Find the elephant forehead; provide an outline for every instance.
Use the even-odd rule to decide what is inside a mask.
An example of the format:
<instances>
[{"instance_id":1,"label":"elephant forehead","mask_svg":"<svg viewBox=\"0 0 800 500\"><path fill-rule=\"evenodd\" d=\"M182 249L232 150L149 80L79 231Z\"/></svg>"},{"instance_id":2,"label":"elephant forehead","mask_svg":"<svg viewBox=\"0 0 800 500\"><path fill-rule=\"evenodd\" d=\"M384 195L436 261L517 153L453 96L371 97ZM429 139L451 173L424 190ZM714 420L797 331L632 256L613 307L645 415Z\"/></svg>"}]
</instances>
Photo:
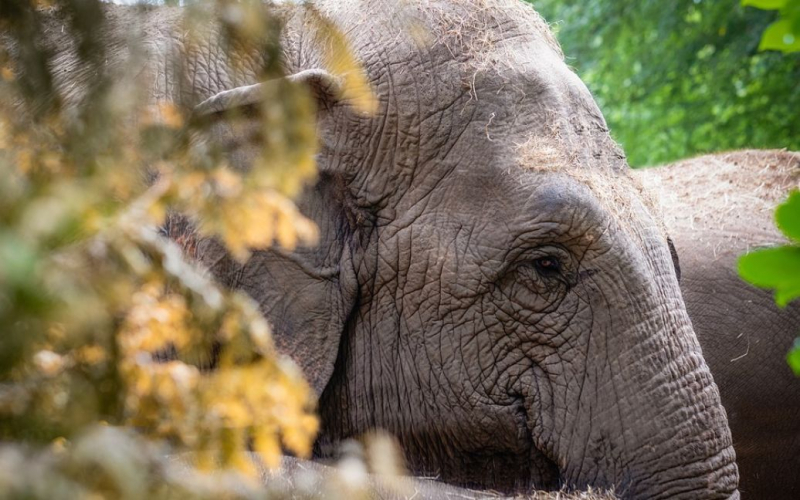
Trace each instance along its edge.
<instances>
[{"instance_id":1,"label":"elephant forehead","mask_svg":"<svg viewBox=\"0 0 800 500\"><path fill-rule=\"evenodd\" d=\"M454 56L459 54L484 55L492 52L498 43L513 37L528 35L540 40L560 55L561 50L548 25L530 4L517 0L440 0L387 2L383 0L322 0L315 3L315 9L349 27L360 28L379 27L380 31L371 34L398 41L402 38L410 38L419 45L442 44L447 45Z\"/></svg>"},{"instance_id":2,"label":"elephant forehead","mask_svg":"<svg viewBox=\"0 0 800 500\"><path fill-rule=\"evenodd\" d=\"M418 62L420 67L435 67L437 72L446 72L449 76L470 82L477 72L488 72L500 76L519 72L522 53L537 60L536 69L549 73L552 66L565 66L561 50L548 25L530 4L517 0L475 0L409 1L386 2L382 0L322 0L313 6L335 24L346 36L357 56L375 76L375 66L413 65ZM327 45L326 40L318 40L323 45Z\"/></svg>"},{"instance_id":3,"label":"elephant forehead","mask_svg":"<svg viewBox=\"0 0 800 500\"><path fill-rule=\"evenodd\" d=\"M508 249L518 246L527 238L596 245L605 240L604 245L632 244L642 249L649 248L654 238L666 241L666 232L650 195L628 171L611 169L549 168L541 157L558 154L546 149L537 156L537 163L502 169L490 168L480 175L476 169L462 169L440 199L440 206L450 213L465 214L465 218L481 221L492 238L497 238L502 231L507 239L500 244Z\"/></svg>"},{"instance_id":4,"label":"elephant forehead","mask_svg":"<svg viewBox=\"0 0 800 500\"><path fill-rule=\"evenodd\" d=\"M507 171L516 173L528 182L535 182L541 175L556 174L567 177L577 184L585 187L603 210L619 221L624 228L643 223L656 226L665 235L658 207L652 194L644 188L638 177L632 176L621 150L606 131L597 124L566 122L555 119L535 132L529 134L524 141L513 145L508 155L513 166ZM567 130L562 127L565 122Z\"/></svg>"},{"instance_id":5,"label":"elephant forehead","mask_svg":"<svg viewBox=\"0 0 800 500\"><path fill-rule=\"evenodd\" d=\"M467 172L455 176L452 183L445 183L425 203L425 210L400 213L380 234L387 248L383 255L406 256L412 260L410 271L426 275L425 283L438 283L442 290L430 286L428 292L432 301L439 292L467 297L482 293L515 263L537 256L537 249L560 247L583 262L585 257L592 258L590 268L603 265L607 271L623 267L641 277L648 275L648 269L664 269L668 262L665 240L650 215L642 212L638 200L629 201L631 215L614 212L582 181L563 173L519 171L521 175L473 176Z\"/></svg>"},{"instance_id":6,"label":"elephant forehead","mask_svg":"<svg viewBox=\"0 0 800 500\"><path fill-rule=\"evenodd\" d=\"M418 18L423 21L435 44L444 44L455 57L462 55L471 60L472 65L479 67L502 66L513 67L513 49L509 51L515 44L510 41L522 41L529 45L541 45L560 59L564 59L560 47L547 24L530 4L516 0L449 0L449 1L417 2Z\"/></svg>"},{"instance_id":7,"label":"elephant forehead","mask_svg":"<svg viewBox=\"0 0 800 500\"><path fill-rule=\"evenodd\" d=\"M517 0L459 0L386 3L363 0L350 2L326 1L315 4L348 38L356 56L363 64L373 88L383 106L377 120L365 122L371 136L378 132L419 139L400 146L421 148L444 137L458 138L467 126L477 123L464 137L475 143L482 140L523 143L531 130L545 130L572 137L573 149L584 149L589 156L614 157L617 164L624 163L624 157L609 139L605 121L586 87L565 64L560 50L547 25L531 6ZM313 50L330 43L320 36L302 46L296 63L300 68L302 61L326 65L324 60L316 61L325 50ZM453 145L441 144L441 150Z\"/></svg>"},{"instance_id":8,"label":"elephant forehead","mask_svg":"<svg viewBox=\"0 0 800 500\"><path fill-rule=\"evenodd\" d=\"M516 248L534 246L544 241L590 243L601 237L610 222L608 211L601 206L593 194L573 178L559 173L545 173L536 177L509 173L493 175L489 172L481 175L472 169L463 169L454 173L451 181L442 184L442 188L432 192L427 201L425 211L409 211L398 215L397 224L401 227L426 227L433 232L441 233L445 242L455 236L469 239L472 245L508 252Z\"/></svg>"}]
</instances>

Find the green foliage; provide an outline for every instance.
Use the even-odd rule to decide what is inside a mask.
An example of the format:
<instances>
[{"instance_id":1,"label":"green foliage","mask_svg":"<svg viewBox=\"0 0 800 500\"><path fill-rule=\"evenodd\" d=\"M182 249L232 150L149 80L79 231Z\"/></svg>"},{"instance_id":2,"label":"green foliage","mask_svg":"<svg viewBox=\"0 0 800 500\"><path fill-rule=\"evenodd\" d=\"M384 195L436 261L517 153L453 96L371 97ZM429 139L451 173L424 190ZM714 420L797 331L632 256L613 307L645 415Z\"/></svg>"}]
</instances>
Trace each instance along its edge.
<instances>
[{"instance_id":1,"label":"green foliage","mask_svg":"<svg viewBox=\"0 0 800 500\"><path fill-rule=\"evenodd\" d=\"M741 257L738 264L739 274L747 281L757 286L775 290L775 300L779 306L784 307L793 299L800 297L800 240L800 191L795 190L790 195L786 202L778 206L775 212L775 219L777 226L794 244L765 249L751 252Z\"/></svg>"},{"instance_id":2,"label":"green foliage","mask_svg":"<svg viewBox=\"0 0 800 500\"><path fill-rule=\"evenodd\" d=\"M751 6L766 10L771 10L778 9L784 6L787 2L787 0L742 0L742 6Z\"/></svg>"},{"instance_id":3,"label":"green foliage","mask_svg":"<svg viewBox=\"0 0 800 500\"><path fill-rule=\"evenodd\" d=\"M620 141L633 167L663 163L695 154L740 148L779 148L800 149L800 85L800 55L758 50L762 34L776 19L778 12L743 7L737 0L710 1L706 0L528 0L554 27L567 59L595 96L616 140Z\"/></svg>"},{"instance_id":4,"label":"green foliage","mask_svg":"<svg viewBox=\"0 0 800 500\"><path fill-rule=\"evenodd\" d=\"M765 249L749 253L742 257L739 261L738 267L740 275L747 281L757 286L775 290L775 301L779 306L784 307L792 300L800 296L800 248L793 246L781 246L781 247Z\"/></svg>"},{"instance_id":5,"label":"green foliage","mask_svg":"<svg viewBox=\"0 0 800 500\"><path fill-rule=\"evenodd\" d=\"M794 344L792 348L787 355L787 362L795 374L796 376L800 377L800 338L796 338Z\"/></svg>"},{"instance_id":6,"label":"green foliage","mask_svg":"<svg viewBox=\"0 0 800 500\"><path fill-rule=\"evenodd\" d=\"M776 50L788 53L800 51L800 0L742 0L742 6L750 6L765 10L780 10L780 18L767 27L761 39L759 50Z\"/></svg>"},{"instance_id":7,"label":"green foliage","mask_svg":"<svg viewBox=\"0 0 800 500\"><path fill-rule=\"evenodd\" d=\"M778 206L775 212L775 218L778 228L789 238L800 243L800 192L793 191L786 202Z\"/></svg>"},{"instance_id":8,"label":"green foliage","mask_svg":"<svg viewBox=\"0 0 800 500\"><path fill-rule=\"evenodd\" d=\"M775 290L775 301L781 307L785 307L790 301L800 297L800 191L794 190L786 201L775 210L775 218L777 226L792 243L788 245L754 251L740 257L738 264L738 270L741 277L755 286ZM792 349L787 356L787 361L795 373L800 377L800 339L797 339Z\"/></svg>"},{"instance_id":9,"label":"green foliage","mask_svg":"<svg viewBox=\"0 0 800 500\"><path fill-rule=\"evenodd\" d=\"M759 50L780 50L787 53L800 51L800 37L796 36L793 31L792 24L789 20L779 20L770 25L765 31L759 46Z\"/></svg>"}]
</instances>

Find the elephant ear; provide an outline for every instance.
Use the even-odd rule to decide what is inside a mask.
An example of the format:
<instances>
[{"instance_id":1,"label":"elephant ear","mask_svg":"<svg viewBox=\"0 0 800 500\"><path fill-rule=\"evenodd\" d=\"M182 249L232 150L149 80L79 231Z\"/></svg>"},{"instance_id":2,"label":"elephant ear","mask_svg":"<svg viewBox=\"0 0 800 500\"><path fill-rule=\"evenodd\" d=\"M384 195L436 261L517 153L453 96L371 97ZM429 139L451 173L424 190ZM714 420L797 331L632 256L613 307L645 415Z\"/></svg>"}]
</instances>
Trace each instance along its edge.
<instances>
[{"instance_id":1,"label":"elephant ear","mask_svg":"<svg viewBox=\"0 0 800 500\"><path fill-rule=\"evenodd\" d=\"M679 259L679 255L677 251L673 241L671 237L667 237L667 242L670 253L672 259L676 277L679 283L681 279L681 269Z\"/></svg>"},{"instance_id":2,"label":"elephant ear","mask_svg":"<svg viewBox=\"0 0 800 500\"><path fill-rule=\"evenodd\" d=\"M344 180L337 174L322 172L316 184L306 188L297 201L301 212L316 223L319 229L319 244L313 247L299 247L291 252L276 247L255 251L245 265L235 261L218 241L208 238L197 243L196 256L225 286L244 291L256 300L272 327L274 340L279 351L291 357L301 368L319 396L333 373L345 324L356 303L357 285L348 242L353 229L351 225ZM247 169L260 152L260 122L257 118L258 105L266 94L261 86L275 83L266 82L221 92L198 105L194 111L196 118L208 121L211 139L236 168ZM340 81L323 70L308 70L288 77L292 81L309 85L322 113L337 105Z\"/></svg>"},{"instance_id":3,"label":"elephant ear","mask_svg":"<svg viewBox=\"0 0 800 500\"><path fill-rule=\"evenodd\" d=\"M193 121L200 123L217 148L221 148L232 166L241 170L247 170L257 157L262 154L265 146L262 139L263 123L259 118L262 104L267 95L276 95L266 87L283 84L287 81L307 86L316 104L318 122L322 123L332 108L341 103L344 90L342 79L322 69L307 69L282 78L222 91L201 102L193 110Z\"/></svg>"},{"instance_id":4,"label":"elephant ear","mask_svg":"<svg viewBox=\"0 0 800 500\"><path fill-rule=\"evenodd\" d=\"M239 87L221 92L207 99L196 106L193 112L195 116L205 116L217 113L221 113L246 106L252 106L260 103L265 95L264 87L275 82L267 82ZM285 77L289 81L308 85L318 103L323 104L338 100L338 96L342 95L343 83L341 79L322 69L308 69Z\"/></svg>"}]
</instances>

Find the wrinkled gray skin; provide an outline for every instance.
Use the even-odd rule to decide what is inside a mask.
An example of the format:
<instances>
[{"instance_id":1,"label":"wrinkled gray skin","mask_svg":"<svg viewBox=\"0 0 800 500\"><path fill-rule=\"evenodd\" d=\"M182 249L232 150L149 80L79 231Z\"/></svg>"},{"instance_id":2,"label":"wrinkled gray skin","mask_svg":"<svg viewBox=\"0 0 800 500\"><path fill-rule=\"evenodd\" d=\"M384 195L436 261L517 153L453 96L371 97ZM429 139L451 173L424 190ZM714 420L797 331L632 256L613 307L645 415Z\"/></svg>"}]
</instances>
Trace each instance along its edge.
<instances>
[{"instance_id":1,"label":"wrinkled gray skin","mask_svg":"<svg viewBox=\"0 0 800 500\"><path fill-rule=\"evenodd\" d=\"M680 259L681 278L680 283L688 313L727 410L740 472L740 490L744 498L793 499L800 497L800 379L794 376L785 361L785 355L800 332L800 304L794 302L784 309L776 307L771 291L757 289L742 281L736 273L736 259L749 249L786 243L773 221L773 211L790 190L800 188L800 154L777 151L743 151L703 157L673 165L637 171L639 176L661 194L666 222Z\"/></svg>"},{"instance_id":2,"label":"wrinkled gray skin","mask_svg":"<svg viewBox=\"0 0 800 500\"><path fill-rule=\"evenodd\" d=\"M277 345L300 365L318 393L322 427L315 454L326 457L339 441L379 426L398 436L413 471L451 483L510 492L566 487L614 487L623 498L738 498L735 458L726 416L682 302L665 233L629 176L627 166L588 90L567 67L547 27L527 5L507 0L408 2L325 0L315 4L347 36L380 102L374 116L359 115L336 90L337 79L326 72L321 50L327 43L301 6L290 14L285 32L285 70L312 88L319 101L320 181L303 195L300 208L321 227L321 245L293 252L260 251L244 267L232 263L212 241L200 241L196 253L221 281L254 297L274 326ZM174 10L149 14L150 69L138 75L156 97L200 106L198 113L217 120L214 131L244 169L258 144L234 130L220 110L253 102L254 92L236 86L255 84L259 55L255 53L235 79L223 60L223 47L212 41L189 54L180 74L169 65L167 54L185 50L184 31L168 27Z\"/></svg>"}]
</instances>

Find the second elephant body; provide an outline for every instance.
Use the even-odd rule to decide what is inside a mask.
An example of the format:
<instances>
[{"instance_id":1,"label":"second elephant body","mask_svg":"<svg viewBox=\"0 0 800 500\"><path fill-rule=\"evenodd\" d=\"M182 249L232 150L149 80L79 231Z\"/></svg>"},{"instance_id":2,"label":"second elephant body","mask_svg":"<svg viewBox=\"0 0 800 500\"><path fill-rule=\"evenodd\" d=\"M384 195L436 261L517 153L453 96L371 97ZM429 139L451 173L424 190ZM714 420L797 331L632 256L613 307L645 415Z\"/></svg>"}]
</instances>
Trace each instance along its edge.
<instances>
[{"instance_id":1,"label":"second elephant body","mask_svg":"<svg viewBox=\"0 0 800 500\"><path fill-rule=\"evenodd\" d=\"M754 248L786 243L774 224L773 210L791 190L800 187L800 154L781 151L742 151L732 153L704 156L673 165L637 171L637 175L660 196L666 224L679 256L681 274L680 283L686 306L707 361L717 382L730 423L740 471L741 495L747 499L800 499L800 379L793 375L785 360L786 353L800 332L800 305L796 301L783 310L775 306L771 291L757 289L741 280L735 271L738 256Z\"/></svg>"}]
</instances>

